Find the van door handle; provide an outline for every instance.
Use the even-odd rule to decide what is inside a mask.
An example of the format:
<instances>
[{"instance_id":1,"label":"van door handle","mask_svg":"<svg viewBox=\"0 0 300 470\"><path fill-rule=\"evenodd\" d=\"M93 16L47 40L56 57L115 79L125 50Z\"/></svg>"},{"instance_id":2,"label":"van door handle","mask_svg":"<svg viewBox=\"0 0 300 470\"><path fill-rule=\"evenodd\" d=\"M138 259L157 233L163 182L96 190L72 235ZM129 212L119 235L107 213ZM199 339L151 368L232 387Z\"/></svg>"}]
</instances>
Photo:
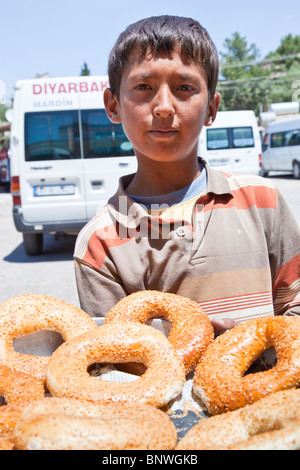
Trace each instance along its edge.
<instances>
[{"instance_id":1,"label":"van door handle","mask_svg":"<svg viewBox=\"0 0 300 470\"><path fill-rule=\"evenodd\" d=\"M124 161L122 162L121 163L120 161L119 166L127 166L130 164L128 162Z\"/></svg>"},{"instance_id":2,"label":"van door handle","mask_svg":"<svg viewBox=\"0 0 300 470\"><path fill-rule=\"evenodd\" d=\"M93 180L95 181L91 181L92 188L95 189L101 189L99 188L103 187L103 181L99 180Z\"/></svg>"}]
</instances>

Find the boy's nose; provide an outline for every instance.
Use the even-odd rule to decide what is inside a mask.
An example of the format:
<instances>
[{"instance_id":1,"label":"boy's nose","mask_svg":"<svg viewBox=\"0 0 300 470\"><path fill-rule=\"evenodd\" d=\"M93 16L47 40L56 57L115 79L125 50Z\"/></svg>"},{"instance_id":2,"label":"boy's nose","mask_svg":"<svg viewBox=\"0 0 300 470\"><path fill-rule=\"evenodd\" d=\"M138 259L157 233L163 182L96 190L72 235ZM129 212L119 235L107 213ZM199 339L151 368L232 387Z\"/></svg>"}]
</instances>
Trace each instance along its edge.
<instances>
[{"instance_id":1,"label":"boy's nose","mask_svg":"<svg viewBox=\"0 0 300 470\"><path fill-rule=\"evenodd\" d=\"M153 111L154 116L164 118L170 117L174 116L175 112L175 111L172 92L166 87L162 87L156 95L154 104Z\"/></svg>"}]
</instances>

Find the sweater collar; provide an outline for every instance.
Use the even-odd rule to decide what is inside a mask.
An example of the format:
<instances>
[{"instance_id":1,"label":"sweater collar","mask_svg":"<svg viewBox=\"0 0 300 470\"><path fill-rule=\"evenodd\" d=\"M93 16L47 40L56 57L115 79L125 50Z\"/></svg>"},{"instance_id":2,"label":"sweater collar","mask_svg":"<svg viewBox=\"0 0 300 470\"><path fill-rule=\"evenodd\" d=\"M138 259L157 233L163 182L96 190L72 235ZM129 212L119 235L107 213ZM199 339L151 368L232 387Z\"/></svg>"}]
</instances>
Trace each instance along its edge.
<instances>
[{"instance_id":1,"label":"sweater collar","mask_svg":"<svg viewBox=\"0 0 300 470\"><path fill-rule=\"evenodd\" d=\"M108 201L108 209L111 216L119 223L129 228L135 228L139 225L141 220L150 217L149 213L145 209L144 207L137 203L131 198L129 197L124 188L128 186L134 175L133 173L129 175L126 175L120 178L118 190ZM226 194L233 195L228 182L228 178L220 171L210 168L206 161L200 158L199 161L205 166L207 174L207 182L206 195L224 195Z\"/></svg>"},{"instance_id":2,"label":"sweater collar","mask_svg":"<svg viewBox=\"0 0 300 470\"><path fill-rule=\"evenodd\" d=\"M207 184L206 193L208 194L223 195L228 194L234 197L228 181L228 177L224 176L226 175L231 176L218 170L209 167L206 161L202 160L207 172Z\"/></svg>"}]
</instances>

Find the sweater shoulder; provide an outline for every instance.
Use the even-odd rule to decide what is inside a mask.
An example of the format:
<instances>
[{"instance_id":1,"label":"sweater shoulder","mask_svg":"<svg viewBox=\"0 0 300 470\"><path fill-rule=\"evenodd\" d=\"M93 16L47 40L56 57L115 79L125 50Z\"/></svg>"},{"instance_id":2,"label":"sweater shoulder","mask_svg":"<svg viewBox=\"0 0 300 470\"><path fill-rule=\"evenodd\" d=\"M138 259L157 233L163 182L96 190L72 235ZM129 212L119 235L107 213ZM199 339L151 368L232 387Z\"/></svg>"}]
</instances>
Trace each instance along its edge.
<instances>
[{"instance_id":1,"label":"sweater shoulder","mask_svg":"<svg viewBox=\"0 0 300 470\"><path fill-rule=\"evenodd\" d=\"M259 208L276 209L278 205L278 191L273 181L256 175L242 174L230 174L225 172L221 172L228 182L229 187L232 192L236 205L243 209L249 208L255 206Z\"/></svg>"}]
</instances>

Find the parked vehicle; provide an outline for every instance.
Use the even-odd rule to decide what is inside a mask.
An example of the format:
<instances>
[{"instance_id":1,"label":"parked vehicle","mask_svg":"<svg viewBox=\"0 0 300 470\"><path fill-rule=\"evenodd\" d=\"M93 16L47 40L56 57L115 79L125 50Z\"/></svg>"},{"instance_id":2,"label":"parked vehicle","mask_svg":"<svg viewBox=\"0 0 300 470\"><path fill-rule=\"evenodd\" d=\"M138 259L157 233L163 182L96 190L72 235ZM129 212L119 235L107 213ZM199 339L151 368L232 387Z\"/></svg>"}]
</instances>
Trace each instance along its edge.
<instances>
[{"instance_id":1,"label":"parked vehicle","mask_svg":"<svg viewBox=\"0 0 300 470\"><path fill-rule=\"evenodd\" d=\"M121 124L116 125L110 122L106 115L103 102L103 91L108 85L108 78L104 76L80 76L82 77L50 78L18 81L16 85L11 128L11 187L13 198L13 215L16 229L23 233L25 251L31 255L41 253L43 248L43 234L47 232L60 232L76 234L96 213L116 190L119 177L125 174L135 172L137 164L132 147L124 133Z\"/></svg>"},{"instance_id":2,"label":"parked vehicle","mask_svg":"<svg viewBox=\"0 0 300 470\"><path fill-rule=\"evenodd\" d=\"M0 191L9 191L10 187L10 162L9 157L8 150L5 144L4 144L1 149L1 143L0 146Z\"/></svg>"},{"instance_id":3,"label":"parked vehicle","mask_svg":"<svg viewBox=\"0 0 300 470\"><path fill-rule=\"evenodd\" d=\"M266 131L263 143L262 163L261 174L266 177L270 171L291 172L295 178L300 178L300 117L272 123L268 127Z\"/></svg>"},{"instance_id":4,"label":"parked vehicle","mask_svg":"<svg viewBox=\"0 0 300 470\"><path fill-rule=\"evenodd\" d=\"M208 163L212 167L222 170L234 173L238 173L259 174L261 161L261 138L254 111L224 111L218 113L216 119L211 127L204 127L200 135L199 144L199 153Z\"/></svg>"}]
</instances>

